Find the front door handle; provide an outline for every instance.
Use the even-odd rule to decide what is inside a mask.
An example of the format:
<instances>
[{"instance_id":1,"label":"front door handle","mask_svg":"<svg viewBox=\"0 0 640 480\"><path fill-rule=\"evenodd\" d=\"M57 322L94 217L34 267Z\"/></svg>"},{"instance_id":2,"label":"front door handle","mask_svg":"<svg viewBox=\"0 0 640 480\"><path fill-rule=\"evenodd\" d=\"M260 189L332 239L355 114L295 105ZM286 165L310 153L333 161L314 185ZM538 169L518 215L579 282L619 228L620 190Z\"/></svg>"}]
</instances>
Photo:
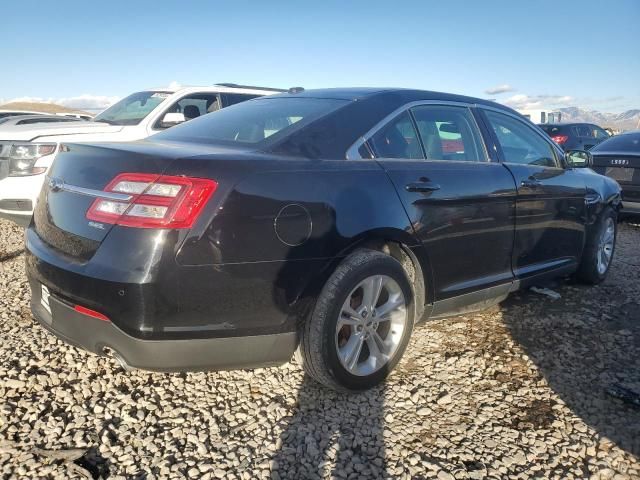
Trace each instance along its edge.
<instances>
[{"instance_id":1,"label":"front door handle","mask_svg":"<svg viewBox=\"0 0 640 480\"><path fill-rule=\"evenodd\" d=\"M405 187L406 191L411 192L431 192L436 191L440 189L440 185L435 184L427 181L428 182L418 182L406 184Z\"/></svg>"},{"instance_id":2,"label":"front door handle","mask_svg":"<svg viewBox=\"0 0 640 480\"><path fill-rule=\"evenodd\" d=\"M540 188L541 184L539 181L534 178L531 177L527 179L522 181L521 182L521 186L524 187L534 189Z\"/></svg>"}]
</instances>

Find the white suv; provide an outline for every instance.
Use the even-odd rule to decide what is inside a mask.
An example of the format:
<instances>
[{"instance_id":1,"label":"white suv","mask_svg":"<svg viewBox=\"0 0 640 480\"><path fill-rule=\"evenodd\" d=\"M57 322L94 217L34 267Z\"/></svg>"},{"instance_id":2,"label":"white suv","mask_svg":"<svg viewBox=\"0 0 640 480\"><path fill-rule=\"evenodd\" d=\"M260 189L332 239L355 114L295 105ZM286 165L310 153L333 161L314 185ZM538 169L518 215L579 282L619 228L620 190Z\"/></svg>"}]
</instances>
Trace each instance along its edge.
<instances>
[{"instance_id":1,"label":"white suv","mask_svg":"<svg viewBox=\"0 0 640 480\"><path fill-rule=\"evenodd\" d=\"M260 96L279 93L284 90L228 84L219 84L208 87L190 87L150 89L132 94L107 109L89 121L58 124L39 124L8 127L0 132L0 217L7 218L26 226L29 222L47 171L59 150L61 142L83 143L90 142L128 141L141 139L170 127L228 106Z\"/></svg>"}]
</instances>

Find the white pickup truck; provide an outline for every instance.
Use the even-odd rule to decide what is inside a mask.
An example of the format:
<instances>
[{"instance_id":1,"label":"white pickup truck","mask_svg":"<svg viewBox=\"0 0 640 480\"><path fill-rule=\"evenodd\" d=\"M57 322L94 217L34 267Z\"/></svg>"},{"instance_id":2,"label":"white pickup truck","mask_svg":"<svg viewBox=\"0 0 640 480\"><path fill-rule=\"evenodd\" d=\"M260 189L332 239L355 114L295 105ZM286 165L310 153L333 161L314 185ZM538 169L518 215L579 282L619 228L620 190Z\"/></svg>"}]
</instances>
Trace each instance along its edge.
<instances>
[{"instance_id":1,"label":"white pickup truck","mask_svg":"<svg viewBox=\"0 0 640 480\"><path fill-rule=\"evenodd\" d=\"M228 84L219 84L206 87L157 88L134 93L110 107L89 121L64 124L39 124L8 127L0 130L0 216L26 226L29 222L47 172L60 148L60 142L84 143L91 142L129 141L141 139L178 124L234 104L260 96L279 93L284 90Z\"/></svg>"}]
</instances>

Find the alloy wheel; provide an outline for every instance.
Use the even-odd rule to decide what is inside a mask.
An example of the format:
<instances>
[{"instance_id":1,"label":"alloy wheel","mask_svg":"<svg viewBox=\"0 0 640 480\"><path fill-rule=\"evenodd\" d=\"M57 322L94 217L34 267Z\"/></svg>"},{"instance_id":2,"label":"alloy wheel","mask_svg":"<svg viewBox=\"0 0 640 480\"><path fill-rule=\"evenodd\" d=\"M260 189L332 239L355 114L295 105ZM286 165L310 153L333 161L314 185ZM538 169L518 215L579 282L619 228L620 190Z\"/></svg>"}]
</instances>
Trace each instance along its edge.
<instances>
[{"instance_id":1,"label":"alloy wheel","mask_svg":"<svg viewBox=\"0 0 640 480\"><path fill-rule=\"evenodd\" d=\"M357 376L366 376L378 371L392 359L401 342L407 322L407 311L406 300L398 283L391 277L384 275L375 275L363 279L349 294L342 307L336 326L335 342L339 360L344 368L350 373Z\"/></svg>"},{"instance_id":2,"label":"alloy wheel","mask_svg":"<svg viewBox=\"0 0 640 480\"><path fill-rule=\"evenodd\" d=\"M613 253L615 238L615 227L614 220L609 217L606 220L600 239L600 241L597 253L597 269L599 274L603 275L607 270L611 261Z\"/></svg>"}]
</instances>

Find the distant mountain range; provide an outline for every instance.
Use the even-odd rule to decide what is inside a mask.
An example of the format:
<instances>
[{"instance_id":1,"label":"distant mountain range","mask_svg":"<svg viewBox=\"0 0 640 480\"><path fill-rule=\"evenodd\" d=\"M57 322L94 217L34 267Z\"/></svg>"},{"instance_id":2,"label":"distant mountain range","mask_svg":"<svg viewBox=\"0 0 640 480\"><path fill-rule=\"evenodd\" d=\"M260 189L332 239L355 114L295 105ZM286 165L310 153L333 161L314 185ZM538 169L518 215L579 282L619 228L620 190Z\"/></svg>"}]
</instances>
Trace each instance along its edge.
<instances>
[{"instance_id":1,"label":"distant mountain range","mask_svg":"<svg viewBox=\"0 0 640 480\"><path fill-rule=\"evenodd\" d=\"M631 130L640 129L640 109L633 109L620 113L605 113L593 110L588 110L577 107L558 108L557 111L562 113L561 123L578 122L586 122L596 124L604 128L608 127L617 130Z\"/></svg>"},{"instance_id":2,"label":"distant mountain range","mask_svg":"<svg viewBox=\"0 0 640 480\"><path fill-rule=\"evenodd\" d=\"M0 110L21 110L55 114L60 113L80 113L84 114L88 113L81 110L66 107L58 104L37 102L11 102L1 105L0 106Z\"/></svg>"}]
</instances>

